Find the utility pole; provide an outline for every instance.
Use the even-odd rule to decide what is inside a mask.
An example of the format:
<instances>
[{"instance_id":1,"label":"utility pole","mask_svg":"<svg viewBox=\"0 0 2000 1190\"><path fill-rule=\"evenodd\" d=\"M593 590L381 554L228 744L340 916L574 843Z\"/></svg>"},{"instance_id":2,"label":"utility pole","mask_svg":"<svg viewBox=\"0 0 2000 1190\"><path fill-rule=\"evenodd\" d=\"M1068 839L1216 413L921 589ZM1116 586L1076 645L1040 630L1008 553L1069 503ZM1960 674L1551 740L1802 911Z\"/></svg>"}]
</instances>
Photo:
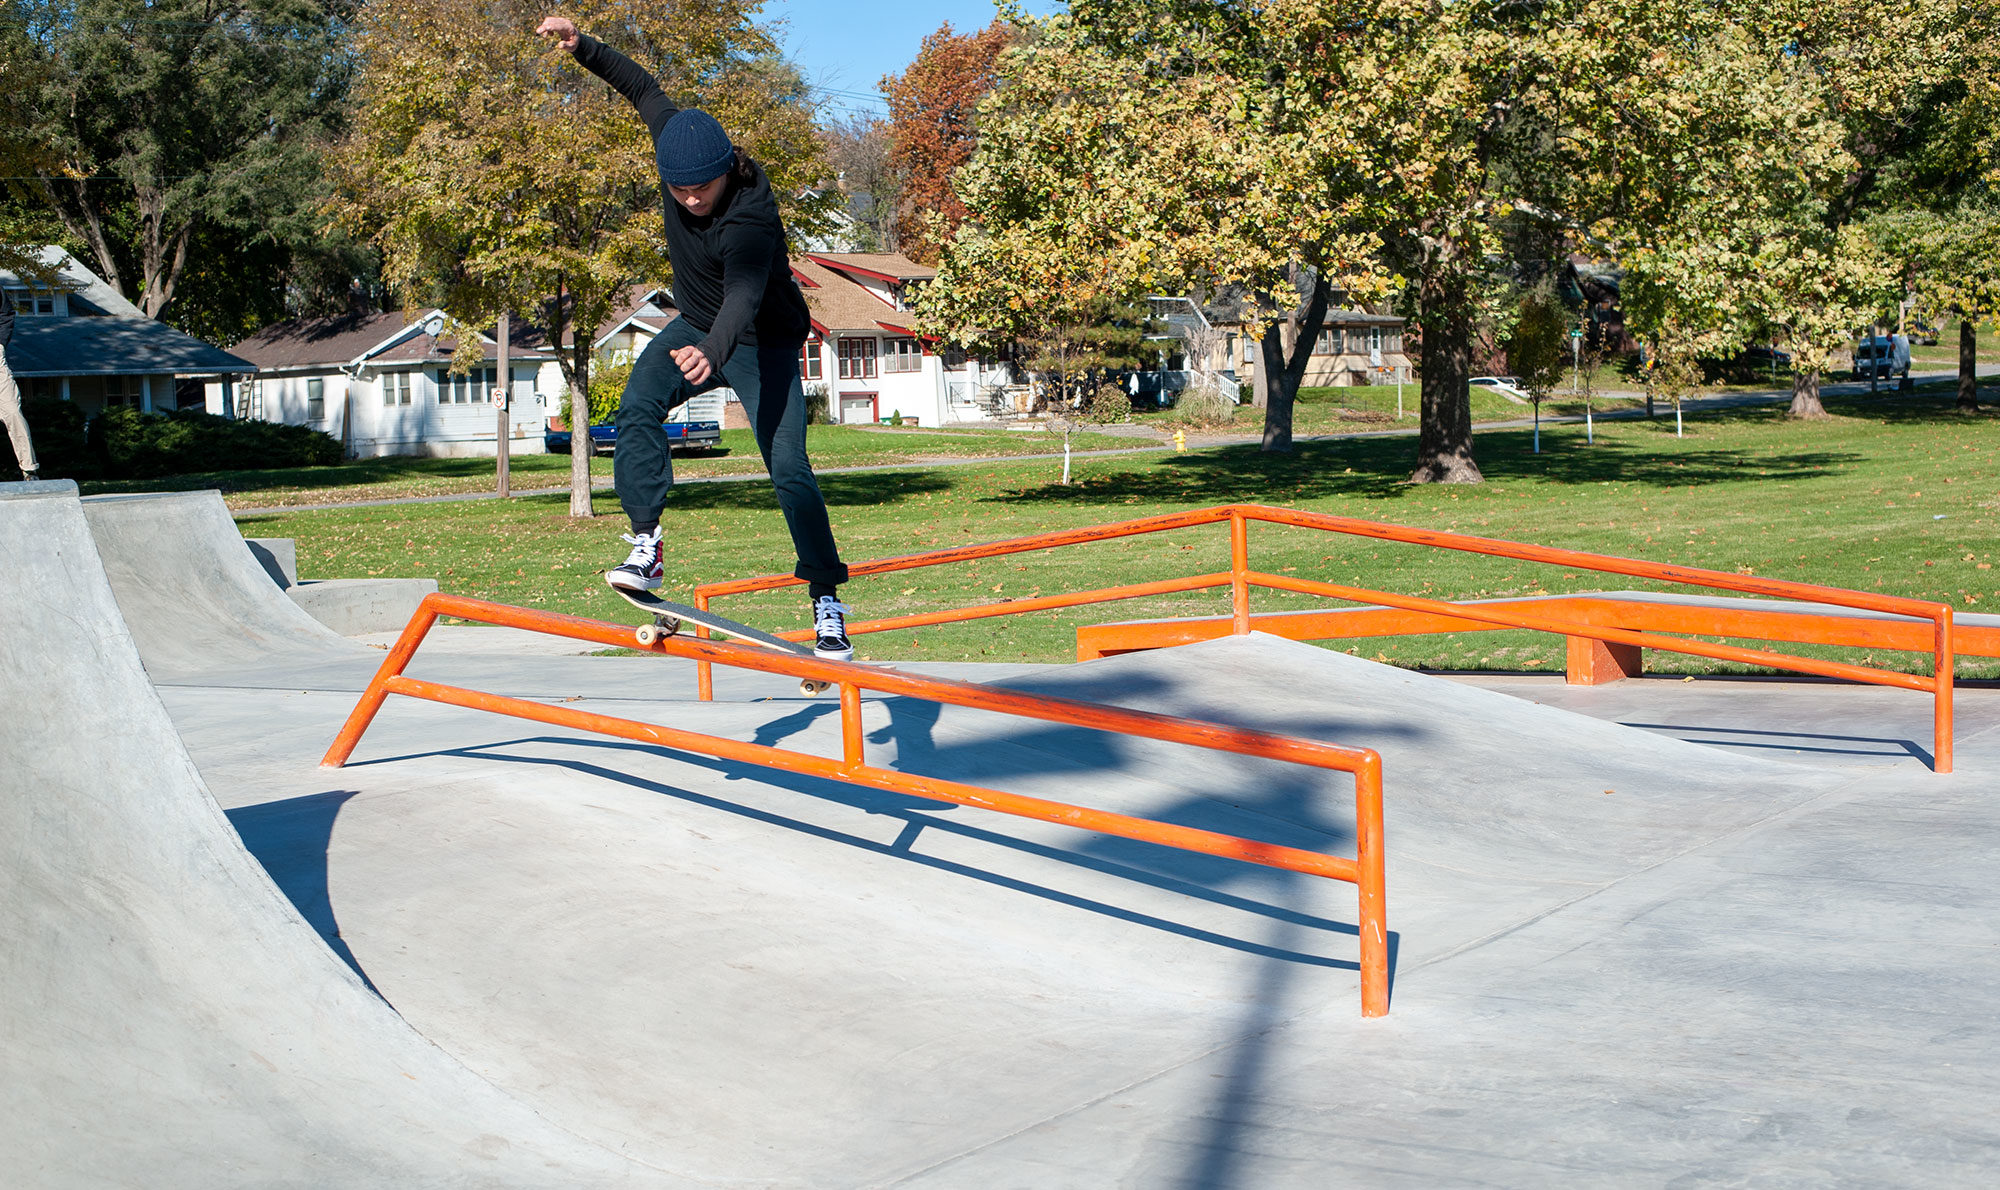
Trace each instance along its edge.
<instances>
[{"instance_id":1,"label":"utility pole","mask_svg":"<svg viewBox=\"0 0 2000 1190\"><path fill-rule=\"evenodd\" d=\"M497 319L497 384L493 393L496 416L496 475L498 496L506 499L509 494L511 375L509 355L510 326L508 313L503 309Z\"/></svg>"}]
</instances>

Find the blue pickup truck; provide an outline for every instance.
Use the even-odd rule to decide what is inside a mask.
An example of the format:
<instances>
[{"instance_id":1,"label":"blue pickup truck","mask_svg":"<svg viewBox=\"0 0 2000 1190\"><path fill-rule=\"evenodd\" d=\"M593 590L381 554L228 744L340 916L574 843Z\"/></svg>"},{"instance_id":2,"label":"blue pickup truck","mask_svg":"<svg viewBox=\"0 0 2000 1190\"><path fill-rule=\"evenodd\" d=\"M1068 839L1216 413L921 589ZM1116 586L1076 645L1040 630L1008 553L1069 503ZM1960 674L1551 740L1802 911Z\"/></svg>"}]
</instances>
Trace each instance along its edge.
<instances>
[{"instance_id":1,"label":"blue pickup truck","mask_svg":"<svg viewBox=\"0 0 2000 1190\"><path fill-rule=\"evenodd\" d=\"M723 398L715 394L705 394L690 400L663 424L672 450L711 450L720 446ZM560 419L550 418L545 426L544 443L548 453L569 454L572 448L572 433ZM588 430L593 454L614 451L618 432L615 423L593 424Z\"/></svg>"}]
</instances>

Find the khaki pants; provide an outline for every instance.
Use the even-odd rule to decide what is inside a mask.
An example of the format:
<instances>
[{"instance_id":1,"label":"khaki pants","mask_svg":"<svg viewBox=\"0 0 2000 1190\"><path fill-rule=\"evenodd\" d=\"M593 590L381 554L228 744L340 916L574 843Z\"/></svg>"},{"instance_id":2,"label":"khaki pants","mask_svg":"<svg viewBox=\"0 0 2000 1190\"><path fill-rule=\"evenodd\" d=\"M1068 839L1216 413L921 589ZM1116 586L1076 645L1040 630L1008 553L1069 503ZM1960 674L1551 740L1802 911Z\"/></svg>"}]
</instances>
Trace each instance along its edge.
<instances>
[{"instance_id":1,"label":"khaki pants","mask_svg":"<svg viewBox=\"0 0 2000 1190\"><path fill-rule=\"evenodd\" d=\"M18 387L4 359L4 354L0 354L0 423L4 423L21 470L30 475L39 470L27 425L22 413Z\"/></svg>"}]
</instances>

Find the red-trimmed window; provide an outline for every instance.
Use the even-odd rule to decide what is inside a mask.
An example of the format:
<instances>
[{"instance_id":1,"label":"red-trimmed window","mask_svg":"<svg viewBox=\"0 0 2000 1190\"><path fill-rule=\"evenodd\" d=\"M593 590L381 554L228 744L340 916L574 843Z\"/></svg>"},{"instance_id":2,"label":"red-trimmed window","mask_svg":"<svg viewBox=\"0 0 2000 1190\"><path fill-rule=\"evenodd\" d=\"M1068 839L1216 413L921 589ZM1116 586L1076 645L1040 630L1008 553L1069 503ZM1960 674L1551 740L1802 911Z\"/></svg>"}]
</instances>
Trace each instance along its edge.
<instances>
[{"instance_id":1,"label":"red-trimmed window","mask_svg":"<svg viewBox=\"0 0 2000 1190\"><path fill-rule=\"evenodd\" d=\"M877 339L871 336L862 338L842 338L838 340L839 374L840 379L869 379L877 376Z\"/></svg>"},{"instance_id":2,"label":"red-trimmed window","mask_svg":"<svg viewBox=\"0 0 2000 1190\"><path fill-rule=\"evenodd\" d=\"M894 338L883 342L884 363L883 370L888 373L903 373L920 371L922 366L922 352L917 340L910 338Z\"/></svg>"},{"instance_id":3,"label":"red-trimmed window","mask_svg":"<svg viewBox=\"0 0 2000 1190\"><path fill-rule=\"evenodd\" d=\"M802 380L815 381L823 379L823 340L816 334L810 334L802 348L801 369L800 373Z\"/></svg>"}]
</instances>

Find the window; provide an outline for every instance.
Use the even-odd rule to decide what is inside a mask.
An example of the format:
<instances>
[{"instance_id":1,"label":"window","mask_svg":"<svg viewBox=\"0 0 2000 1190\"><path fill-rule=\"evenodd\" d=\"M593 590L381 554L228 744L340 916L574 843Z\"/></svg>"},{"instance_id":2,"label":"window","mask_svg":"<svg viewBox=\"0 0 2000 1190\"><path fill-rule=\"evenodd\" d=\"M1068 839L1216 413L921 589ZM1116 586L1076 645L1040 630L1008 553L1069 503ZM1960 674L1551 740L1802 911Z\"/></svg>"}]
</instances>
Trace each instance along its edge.
<instances>
[{"instance_id":1,"label":"window","mask_svg":"<svg viewBox=\"0 0 2000 1190\"><path fill-rule=\"evenodd\" d=\"M921 371L922 352L917 340L909 338L895 338L883 342L884 361L882 370L890 374Z\"/></svg>"},{"instance_id":2,"label":"window","mask_svg":"<svg viewBox=\"0 0 2000 1190\"><path fill-rule=\"evenodd\" d=\"M307 420L312 421L321 421L325 419L324 380L320 378L309 378L306 383L307 395Z\"/></svg>"},{"instance_id":3,"label":"window","mask_svg":"<svg viewBox=\"0 0 2000 1190\"><path fill-rule=\"evenodd\" d=\"M112 406L143 407L144 378L135 376L105 376L103 380L104 403L107 408Z\"/></svg>"},{"instance_id":4,"label":"window","mask_svg":"<svg viewBox=\"0 0 2000 1190\"><path fill-rule=\"evenodd\" d=\"M1341 332L1335 328L1321 331L1314 348L1314 354L1339 354L1341 347Z\"/></svg>"},{"instance_id":5,"label":"window","mask_svg":"<svg viewBox=\"0 0 2000 1190\"><path fill-rule=\"evenodd\" d=\"M823 341L817 334L809 335L802 348L801 369L801 378L810 381L823 379Z\"/></svg>"},{"instance_id":6,"label":"window","mask_svg":"<svg viewBox=\"0 0 2000 1190\"><path fill-rule=\"evenodd\" d=\"M839 375L840 379L868 379L877 376L877 340L873 337L860 338L843 338L838 341Z\"/></svg>"},{"instance_id":7,"label":"window","mask_svg":"<svg viewBox=\"0 0 2000 1190\"><path fill-rule=\"evenodd\" d=\"M379 375L379 383L384 406L406 406L411 404L414 375L408 372L390 372Z\"/></svg>"},{"instance_id":8,"label":"window","mask_svg":"<svg viewBox=\"0 0 2000 1190\"><path fill-rule=\"evenodd\" d=\"M17 315L51 315L55 313L55 298L52 292L21 288L7 287L7 294L15 304Z\"/></svg>"},{"instance_id":9,"label":"window","mask_svg":"<svg viewBox=\"0 0 2000 1190\"><path fill-rule=\"evenodd\" d=\"M495 368L475 369L465 375L453 375L447 367L436 370L437 404L469 404L485 403L497 382L497 372Z\"/></svg>"}]
</instances>

